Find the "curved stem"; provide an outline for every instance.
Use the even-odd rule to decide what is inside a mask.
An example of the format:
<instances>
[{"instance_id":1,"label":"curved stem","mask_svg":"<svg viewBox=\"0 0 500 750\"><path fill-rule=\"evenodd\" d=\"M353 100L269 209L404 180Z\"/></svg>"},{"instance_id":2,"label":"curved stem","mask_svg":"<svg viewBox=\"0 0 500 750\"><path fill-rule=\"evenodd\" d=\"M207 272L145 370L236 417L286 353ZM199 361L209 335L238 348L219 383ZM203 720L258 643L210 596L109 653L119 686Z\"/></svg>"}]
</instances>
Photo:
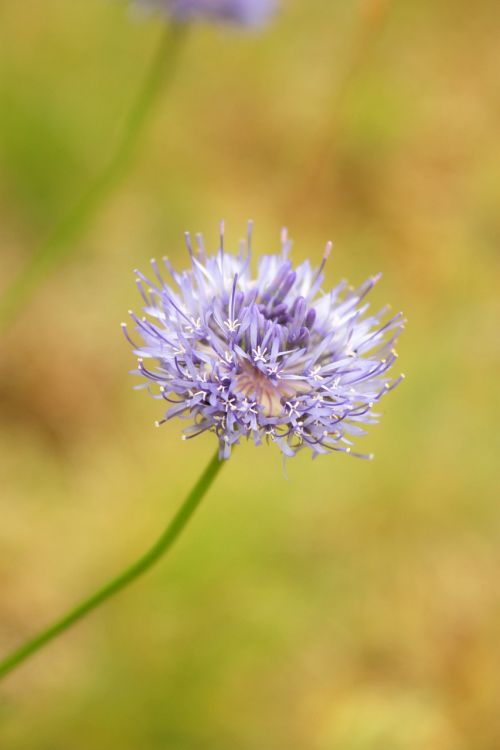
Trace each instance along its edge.
<instances>
[{"instance_id":1,"label":"curved stem","mask_svg":"<svg viewBox=\"0 0 500 750\"><path fill-rule=\"evenodd\" d=\"M172 23L167 29L141 87L137 98L128 116L121 139L109 162L95 181L55 229L45 242L31 258L0 300L0 329L10 322L30 295L57 261L70 253L79 237L91 221L102 203L128 167L143 130L149 114L160 93L172 79L181 47L186 34L187 24Z\"/></svg>"},{"instance_id":2,"label":"curved stem","mask_svg":"<svg viewBox=\"0 0 500 750\"><path fill-rule=\"evenodd\" d=\"M29 657L69 628L107 600L116 594L148 570L168 551L184 528L213 482L224 462L220 460L217 452L214 456L170 523L154 545L139 559L118 576L53 624L6 657L0 664L0 678L5 676Z\"/></svg>"}]
</instances>

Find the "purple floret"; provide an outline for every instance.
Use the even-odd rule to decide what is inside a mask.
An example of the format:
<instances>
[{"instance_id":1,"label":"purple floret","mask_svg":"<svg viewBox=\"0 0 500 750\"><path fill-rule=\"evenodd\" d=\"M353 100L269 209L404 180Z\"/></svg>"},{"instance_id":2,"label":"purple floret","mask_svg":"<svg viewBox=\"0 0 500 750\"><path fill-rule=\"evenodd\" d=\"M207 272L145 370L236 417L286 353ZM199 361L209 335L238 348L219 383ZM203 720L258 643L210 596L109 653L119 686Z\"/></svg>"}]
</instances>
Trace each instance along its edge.
<instances>
[{"instance_id":1,"label":"purple floret","mask_svg":"<svg viewBox=\"0 0 500 750\"><path fill-rule=\"evenodd\" d=\"M181 22L187 22L199 20L220 21L250 27L256 27L264 25L269 19L276 7L275 0L136 0L139 4L159 11Z\"/></svg>"},{"instance_id":2,"label":"purple floret","mask_svg":"<svg viewBox=\"0 0 500 750\"><path fill-rule=\"evenodd\" d=\"M133 373L142 376L154 395L169 405L160 424L177 415L189 421L182 438L187 439L208 431L215 433L220 443L220 456L226 459L242 437L260 444L264 438L277 444L285 455L291 456L308 446L315 455L337 450L367 459L372 456L352 452L353 439L365 433L364 426L379 421L374 410L378 401L401 381L402 376L390 380L387 374L398 356L393 348L404 323L401 312L384 322L387 307L370 316L365 298L380 276L371 277L355 291L343 281L329 292L322 291L323 270L332 246L328 243L319 269L305 261L294 269L288 257L291 245L284 230L281 236L281 252L259 258L256 276L251 275L251 223L246 241L234 255L224 249L224 232L221 224L220 247L216 255L207 256L201 236L196 236L196 249L186 232L186 240L191 260L191 269L176 273L166 257L163 261L164 271L152 260L153 282L137 271L137 283L144 302L144 318L130 313L142 342L136 344L124 330L138 357L138 369ZM163 278L165 271L172 277L169 285Z\"/></svg>"}]
</instances>

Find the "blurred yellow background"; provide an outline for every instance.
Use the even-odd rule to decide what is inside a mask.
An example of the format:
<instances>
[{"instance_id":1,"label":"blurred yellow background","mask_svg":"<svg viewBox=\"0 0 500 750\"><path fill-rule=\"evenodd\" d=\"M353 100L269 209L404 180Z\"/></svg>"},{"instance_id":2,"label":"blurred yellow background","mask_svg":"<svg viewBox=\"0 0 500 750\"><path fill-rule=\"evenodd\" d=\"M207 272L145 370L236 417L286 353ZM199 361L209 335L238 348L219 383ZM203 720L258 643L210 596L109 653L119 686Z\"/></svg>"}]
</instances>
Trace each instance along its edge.
<instances>
[{"instance_id":1,"label":"blurred yellow background","mask_svg":"<svg viewBox=\"0 0 500 750\"><path fill-rule=\"evenodd\" d=\"M326 239L335 241L326 282L345 277L357 284L380 269L385 276L371 297L375 307L389 301L410 320L398 350L406 381L384 401L385 416L359 446L377 457L372 464L334 455L312 462L305 454L288 463L285 479L278 449L243 446L236 451L173 553L157 569L21 667L0 685L0 749L11 750L497 750L500 746L500 676L499 512L495 481L498 458L498 247L500 240L500 7L496 1L434 0L292 0L262 35L206 26L192 28L172 86L151 119L133 166L67 261L46 282L2 339L0 357L0 647L4 654L116 573L153 541L215 449L213 435L183 443L175 421L156 431L159 403L131 390L133 357L118 328L129 307L140 308L131 269L147 269L150 257L167 254L180 269L187 263L182 231L203 231L208 246L215 247L218 219L226 218L228 244L234 245L254 218L256 254L276 249L282 223L296 241L293 258L320 259ZM0 216L1 288L6 287L106 159L163 32L162 22L134 20L126 3L106 0L27 0L0 6Z\"/></svg>"}]
</instances>

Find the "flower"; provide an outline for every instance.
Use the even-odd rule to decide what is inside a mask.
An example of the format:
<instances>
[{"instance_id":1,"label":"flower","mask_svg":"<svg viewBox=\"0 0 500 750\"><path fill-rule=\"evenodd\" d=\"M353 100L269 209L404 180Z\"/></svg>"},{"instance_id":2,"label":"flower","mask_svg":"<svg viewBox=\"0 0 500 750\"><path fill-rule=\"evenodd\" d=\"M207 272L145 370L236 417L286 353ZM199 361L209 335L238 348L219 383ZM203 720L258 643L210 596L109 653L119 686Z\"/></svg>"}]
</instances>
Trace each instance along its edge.
<instances>
[{"instance_id":1,"label":"flower","mask_svg":"<svg viewBox=\"0 0 500 750\"><path fill-rule=\"evenodd\" d=\"M187 22L202 19L213 21L221 21L249 27L254 27L264 25L275 9L275 0L136 0L143 6L158 10L181 22Z\"/></svg>"},{"instance_id":2,"label":"flower","mask_svg":"<svg viewBox=\"0 0 500 750\"><path fill-rule=\"evenodd\" d=\"M154 282L137 270L137 283L144 302L144 318L130 313L142 342L138 345L123 328L138 357L138 369L133 372L145 379L139 388L148 386L153 395L169 405L159 425L177 415L188 420L183 440L211 430L219 438L221 459L230 456L232 446L245 437L259 445L264 439L276 443L287 457L308 446L315 455L337 450L364 458L372 457L352 452L353 439L365 433L364 426L378 421L374 405L403 378L388 379L387 373L398 357L393 347L404 323L400 312L385 322L387 307L370 316L365 298L381 275L370 278L355 291L343 281L329 292L322 291L323 271L332 247L328 242L319 269L305 261L294 270L289 259L290 243L285 229L281 235L281 252L260 257L255 278L251 270L252 225L250 221L246 242L241 242L238 254L227 253L224 244L224 223L221 227L219 252L209 257L199 234L194 248L188 232L185 239L191 259L191 269L178 273L164 257L163 264L172 281L167 285L157 261L151 260Z\"/></svg>"}]
</instances>

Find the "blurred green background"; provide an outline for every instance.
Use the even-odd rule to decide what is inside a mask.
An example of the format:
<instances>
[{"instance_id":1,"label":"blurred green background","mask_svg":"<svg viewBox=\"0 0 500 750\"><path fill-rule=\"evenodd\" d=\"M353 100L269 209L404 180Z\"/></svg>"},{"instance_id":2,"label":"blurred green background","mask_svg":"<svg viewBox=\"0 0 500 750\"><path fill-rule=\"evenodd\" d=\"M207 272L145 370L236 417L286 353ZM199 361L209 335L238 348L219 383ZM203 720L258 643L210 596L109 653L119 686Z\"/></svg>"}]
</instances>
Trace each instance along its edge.
<instances>
[{"instance_id":1,"label":"blurred green background","mask_svg":"<svg viewBox=\"0 0 500 750\"><path fill-rule=\"evenodd\" d=\"M227 221L228 243L236 244L249 217L256 219L255 252L274 250L283 223L295 239L294 259L320 258L326 239L335 241L326 282L346 277L355 284L380 269L385 274L371 301L404 309L409 321L398 351L407 380L384 402L385 417L360 444L377 455L372 464L334 455L314 462L305 454L288 463L285 479L278 450L245 446L237 450L176 549L156 570L28 662L0 685L0 750L497 750L500 746L500 676L499 513L495 482L498 459L498 247L500 240L500 7L496 0L355 0L292 0L264 34L251 35L203 25L192 29L173 85L154 113L134 164L69 260L56 270L2 338L0 357L0 647L5 653L124 567L153 541L215 449L211 435L183 444L178 422L155 430L159 404L131 390L133 359L118 327L129 307L140 308L131 270L166 252L180 268L187 262L181 232L201 230L214 248L219 217ZM104 1L28 0L0 5L0 214L1 286L5 288L106 159L164 29L158 21L135 21L125 3Z\"/></svg>"}]
</instances>

